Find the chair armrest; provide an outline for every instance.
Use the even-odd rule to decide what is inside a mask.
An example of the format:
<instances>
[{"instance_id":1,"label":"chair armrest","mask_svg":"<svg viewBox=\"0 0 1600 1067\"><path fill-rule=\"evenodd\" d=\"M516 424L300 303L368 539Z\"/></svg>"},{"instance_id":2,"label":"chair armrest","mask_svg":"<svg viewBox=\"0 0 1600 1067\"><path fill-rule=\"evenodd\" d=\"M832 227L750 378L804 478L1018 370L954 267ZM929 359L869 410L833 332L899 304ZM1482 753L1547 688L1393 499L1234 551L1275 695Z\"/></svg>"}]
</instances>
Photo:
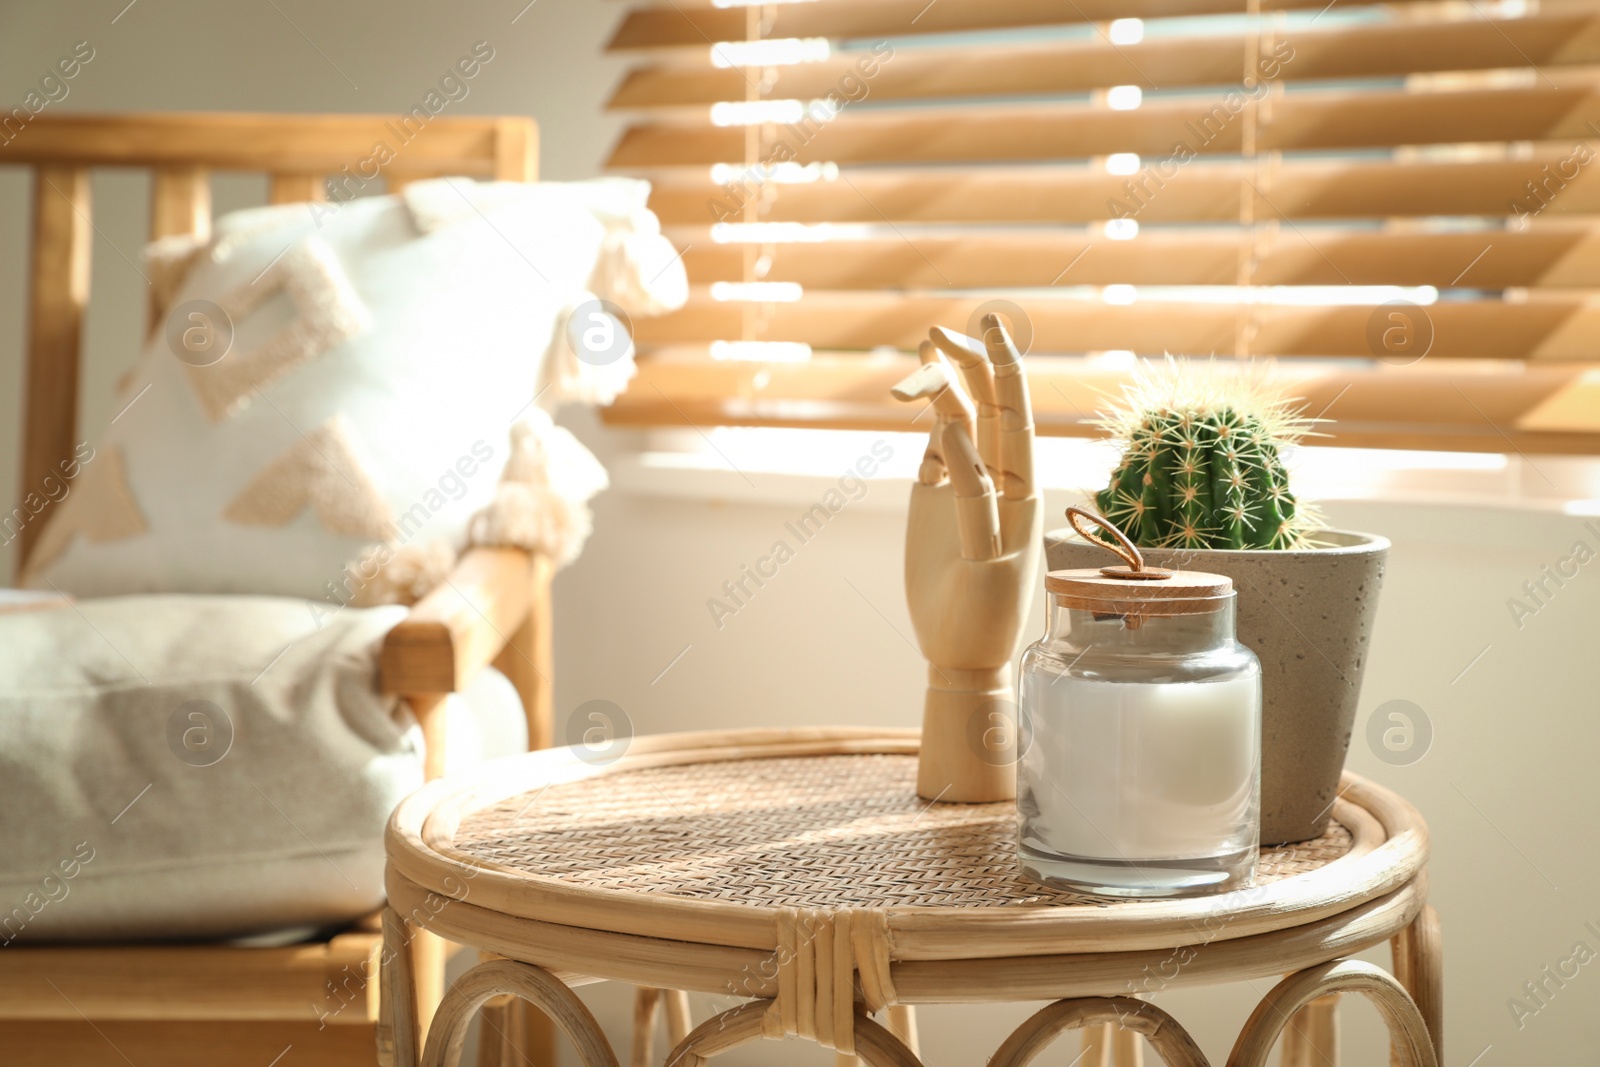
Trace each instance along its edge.
<instances>
[{"instance_id":1,"label":"chair armrest","mask_svg":"<svg viewBox=\"0 0 1600 1067\"><path fill-rule=\"evenodd\" d=\"M534 559L531 553L518 548L474 547L460 558L447 580L414 605L407 617L387 634L380 655L380 687L385 694L409 696L455 692L463 688L477 671L492 662L528 616L533 587Z\"/></svg>"}]
</instances>

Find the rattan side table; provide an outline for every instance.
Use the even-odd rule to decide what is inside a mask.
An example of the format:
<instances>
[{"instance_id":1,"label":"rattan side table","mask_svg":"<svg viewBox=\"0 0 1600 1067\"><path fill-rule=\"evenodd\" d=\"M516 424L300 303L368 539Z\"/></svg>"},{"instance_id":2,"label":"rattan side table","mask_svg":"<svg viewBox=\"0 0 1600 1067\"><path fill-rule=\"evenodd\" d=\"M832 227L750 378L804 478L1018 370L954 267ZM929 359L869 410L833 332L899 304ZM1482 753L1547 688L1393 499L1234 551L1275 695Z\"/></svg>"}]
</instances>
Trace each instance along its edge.
<instances>
[{"instance_id":1,"label":"rattan side table","mask_svg":"<svg viewBox=\"0 0 1600 1067\"><path fill-rule=\"evenodd\" d=\"M1374 1002L1387 1025L1398 1064L1436 1067L1442 1042L1439 927L1426 898L1427 831L1416 810L1389 791L1348 775L1327 833L1317 841L1265 850L1255 887L1186 901L1127 901L1054 893L1024 880L1013 863L1013 805L928 804L915 796L916 732L828 729L698 733L638 738L617 762L595 767L565 748L500 761L475 777L434 782L401 805L389 826L381 1053L394 1067L455 1067L470 1018L490 999L508 993L536 1004L574 1041L587 1067L618 1064L599 1026L569 987L596 979L718 994L741 1001L684 1035L666 1062L691 1066L758 1038L801 1037L881 1067L920 1067L911 1004L1053 1000L1007 1038L989 1061L990 1067L1021 1067L1066 1030L1095 1026L1144 1035L1169 1067L1205 1065L1205 1058L1177 1020L1140 995L1197 983L1281 977L1246 1022L1228 1062L1239 1067L1262 1066L1281 1033L1290 1064L1331 1055L1334 994L1359 991ZM419 929L493 954L453 984L428 1022L421 1021L409 963ZM1396 976L1346 956L1387 939L1393 943ZM1137 1043L1114 1041L1119 1064L1136 1062Z\"/></svg>"}]
</instances>

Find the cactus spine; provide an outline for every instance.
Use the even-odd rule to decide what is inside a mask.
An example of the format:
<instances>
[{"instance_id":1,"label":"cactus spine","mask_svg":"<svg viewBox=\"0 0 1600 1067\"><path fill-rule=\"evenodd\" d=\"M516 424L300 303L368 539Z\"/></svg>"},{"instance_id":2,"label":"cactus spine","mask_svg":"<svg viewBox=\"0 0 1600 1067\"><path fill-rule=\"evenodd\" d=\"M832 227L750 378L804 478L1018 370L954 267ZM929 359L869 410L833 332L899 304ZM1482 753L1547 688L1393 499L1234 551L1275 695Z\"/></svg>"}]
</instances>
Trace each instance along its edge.
<instances>
[{"instance_id":1,"label":"cactus spine","mask_svg":"<svg viewBox=\"0 0 1600 1067\"><path fill-rule=\"evenodd\" d=\"M1095 495L1097 508L1140 546L1229 549L1283 549L1303 546L1309 531L1320 525L1290 490L1281 450L1304 435L1308 422L1290 411L1290 402L1264 388L1259 378L1222 377L1213 366L1203 372L1184 361L1169 360L1163 369L1146 372L1125 392L1123 404L1101 423L1123 442L1123 456L1107 487Z\"/></svg>"}]
</instances>

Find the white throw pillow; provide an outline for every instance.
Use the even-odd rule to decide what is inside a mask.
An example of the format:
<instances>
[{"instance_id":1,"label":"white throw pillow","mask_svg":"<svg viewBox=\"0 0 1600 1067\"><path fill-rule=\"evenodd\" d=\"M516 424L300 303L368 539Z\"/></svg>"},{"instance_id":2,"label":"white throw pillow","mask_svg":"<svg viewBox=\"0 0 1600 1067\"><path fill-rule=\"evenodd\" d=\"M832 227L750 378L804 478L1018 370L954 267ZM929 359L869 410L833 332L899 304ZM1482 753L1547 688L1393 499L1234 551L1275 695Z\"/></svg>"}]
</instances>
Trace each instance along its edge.
<instances>
[{"instance_id":1,"label":"white throw pillow","mask_svg":"<svg viewBox=\"0 0 1600 1067\"><path fill-rule=\"evenodd\" d=\"M265 593L359 603L412 599L447 569L474 515L509 495L498 483L516 437L541 483L514 496L511 515L488 514L477 525L490 539L538 535L546 542L510 541L570 559L587 530L586 500L606 483L598 463L542 410L567 399L609 402L633 371L627 332L606 352L585 351L582 328L601 314L649 315L681 304L688 293L683 268L645 205L648 185L630 180L528 184L442 179L410 185L402 194L323 205L287 205L242 211L220 219L204 247L180 238L157 244L149 259L154 293L171 307L122 387L113 418L93 447L80 448L78 476L50 516L28 563L25 584L91 597L151 591ZM568 466L546 471L537 457L559 458ZM386 568L357 568L381 555Z\"/></svg>"}]
</instances>

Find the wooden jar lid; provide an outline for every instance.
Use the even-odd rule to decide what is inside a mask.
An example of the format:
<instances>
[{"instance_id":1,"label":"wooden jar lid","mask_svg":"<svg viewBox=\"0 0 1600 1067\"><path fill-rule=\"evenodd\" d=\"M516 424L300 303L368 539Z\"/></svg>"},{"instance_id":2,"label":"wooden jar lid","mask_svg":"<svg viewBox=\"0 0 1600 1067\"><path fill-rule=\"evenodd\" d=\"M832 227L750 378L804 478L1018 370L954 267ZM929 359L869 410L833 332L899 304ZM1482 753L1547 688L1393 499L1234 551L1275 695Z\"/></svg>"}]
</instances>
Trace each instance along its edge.
<instances>
[{"instance_id":1,"label":"wooden jar lid","mask_svg":"<svg viewBox=\"0 0 1600 1067\"><path fill-rule=\"evenodd\" d=\"M1084 519L1101 527L1115 539L1116 545L1104 545L1127 565L1048 572L1045 582L1046 591L1060 598L1063 606L1107 614L1143 616L1171 616L1219 611L1234 595L1231 577L1211 573L1147 567L1138 548L1112 522L1083 508L1068 507L1065 514L1075 531L1093 543L1105 544L1079 524Z\"/></svg>"},{"instance_id":2,"label":"wooden jar lid","mask_svg":"<svg viewBox=\"0 0 1600 1067\"><path fill-rule=\"evenodd\" d=\"M1109 567L1052 571L1045 578L1046 591L1062 598L1063 606L1111 614L1160 615L1202 614L1220 610L1233 596L1232 580L1226 576L1198 571L1167 571L1145 567L1137 577L1120 573L1124 568Z\"/></svg>"}]
</instances>

